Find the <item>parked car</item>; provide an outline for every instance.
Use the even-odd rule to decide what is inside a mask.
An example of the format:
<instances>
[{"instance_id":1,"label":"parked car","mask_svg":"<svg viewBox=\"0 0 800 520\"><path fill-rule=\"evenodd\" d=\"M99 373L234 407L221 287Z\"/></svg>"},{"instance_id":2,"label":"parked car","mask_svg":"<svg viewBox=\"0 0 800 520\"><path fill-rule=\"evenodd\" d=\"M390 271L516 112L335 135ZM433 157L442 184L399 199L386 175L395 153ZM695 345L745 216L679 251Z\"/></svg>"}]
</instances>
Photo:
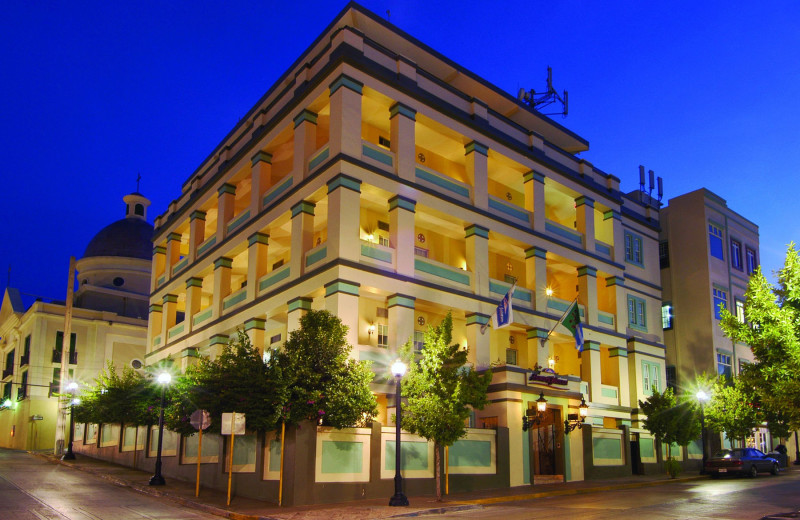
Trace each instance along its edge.
<instances>
[{"instance_id":1,"label":"parked car","mask_svg":"<svg viewBox=\"0 0 800 520\"><path fill-rule=\"evenodd\" d=\"M752 477L756 477L759 472L769 472L774 475L778 474L780 470L779 462L775 459L754 448L735 448L721 450L708 460L705 465L705 471L713 478L717 478L722 475L746 475Z\"/></svg>"}]
</instances>

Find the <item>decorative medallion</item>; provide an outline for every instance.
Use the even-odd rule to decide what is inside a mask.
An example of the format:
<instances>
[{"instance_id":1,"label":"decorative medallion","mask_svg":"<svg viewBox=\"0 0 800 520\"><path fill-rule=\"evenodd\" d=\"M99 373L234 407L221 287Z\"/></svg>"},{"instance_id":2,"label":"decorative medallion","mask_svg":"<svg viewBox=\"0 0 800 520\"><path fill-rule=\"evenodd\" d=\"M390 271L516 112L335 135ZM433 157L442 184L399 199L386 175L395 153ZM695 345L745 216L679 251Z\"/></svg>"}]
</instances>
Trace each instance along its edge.
<instances>
[{"instance_id":1,"label":"decorative medallion","mask_svg":"<svg viewBox=\"0 0 800 520\"><path fill-rule=\"evenodd\" d=\"M425 243L425 238L424 234L420 233L417 236L417 240L421 243Z\"/></svg>"},{"instance_id":2,"label":"decorative medallion","mask_svg":"<svg viewBox=\"0 0 800 520\"><path fill-rule=\"evenodd\" d=\"M425 324L425 319L423 316L419 316L417 319L417 321L420 326L424 326Z\"/></svg>"},{"instance_id":3,"label":"decorative medallion","mask_svg":"<svg viewBox=\"0 0 800 520\"><path fill-rule=\"evenodd\" d=\"M507 191L506 196L507 200L510 201L512 200L512 196L509 191L508 193Z\"/></svg>"},{"instance_id":4,"label":"decorative medallion","mask_svg":"<svg viewBox=\"0 0 800 520\"><path fill-rule=\"evenodd\" d=\"M425 161L426 159L424 154L423 153L419 153L418 156L418 161L421 163L425 163Z\"/></svg>"},{"instance_id":5,"label":"decorative medallion","mask_svg":"<svg viewBox=\"0 0 800 520\"><path fill-rule=\"evenodd\" d=\"M509 342L512 346L515 342L515 337L513 336L509 336Z\"/></svg>"}]
</instances>

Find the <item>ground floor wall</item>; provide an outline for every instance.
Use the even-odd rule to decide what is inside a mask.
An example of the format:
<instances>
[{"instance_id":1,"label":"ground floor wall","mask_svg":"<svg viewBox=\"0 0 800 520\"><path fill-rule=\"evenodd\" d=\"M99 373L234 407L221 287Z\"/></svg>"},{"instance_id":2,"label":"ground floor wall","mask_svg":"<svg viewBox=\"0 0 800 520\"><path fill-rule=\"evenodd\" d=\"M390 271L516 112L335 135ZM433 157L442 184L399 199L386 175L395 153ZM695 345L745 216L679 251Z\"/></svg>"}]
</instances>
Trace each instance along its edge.
<instances>
[{"instance_id":1,"label":"ground floor wall","mask_svg":"<svg viewBox=\"0 0 800 520\"><path fill-rule=\"evenodd\" d=\"M28 398L21 401L13 402L10 408L0 410L0 447L25 450L32 450L53 449L55 441L57 405L57 399Z\"/></svg>"}]
</instances>

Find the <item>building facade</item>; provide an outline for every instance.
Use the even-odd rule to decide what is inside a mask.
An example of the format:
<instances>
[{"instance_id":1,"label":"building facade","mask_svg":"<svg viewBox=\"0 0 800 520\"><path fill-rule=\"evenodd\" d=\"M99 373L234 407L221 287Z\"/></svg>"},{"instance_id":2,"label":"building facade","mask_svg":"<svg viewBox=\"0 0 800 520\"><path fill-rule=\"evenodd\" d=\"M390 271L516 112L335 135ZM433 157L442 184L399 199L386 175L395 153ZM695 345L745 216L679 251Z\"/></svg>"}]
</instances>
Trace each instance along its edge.
<instances>
[{"instance_id":1,"label":"building facade","mask_svg":"<svg viewBox=\"0 0 800 520\"><path fill-rule=\"evenodd\" d=\"M659 207L620 192L620 180L575 155L588 149L588 142L356 4L349 5L186 180L179 195L155 222L146 364L170 357L186 368L197 356L214 356L238 327L244 329L258 348L279 348L308 309L328 309L347 324L354 357L373 361L380 424L388 425L395 402L387 370L401 345L410 339L420 349L422 332L452 311L455 339L467 349L473 368L493 371L489 406L474 413L472 427L508 429L506 483L515 486L550 477L573 480L631 473L631 435L638 439L638 461L657 462L652 438L638 426L637 402L665 384L665 350L660 322L661 292L658 264ZM586 339L581 353L571 335L556 323L574 298L580 305ZM509 327L480 331L515 280L513 323ZM577 412L583 397L590 406L585 428L567 434L563 421ZM548 406L532 429L522 431L523 418L542 395Z\"/></svg>"},{"instance_id":2,"label":"building facade","mask_svg":"<svg viewBox=\"0 0 800 520\"><path fill-rule=\"evenodd\" d=\"M78 286L75 291L69 347L67 381L91 385L110 360L119 369L132 363L137 368L143 367L147 329L147 311L150 277L150 263L152 227L145 219L149 201L138 193L125 196L126 217L102 229L89 243L82 257L76 264ZM18 289L7 287L0 309L0 355L2 359L2 406L0 410L0 447L19 449L49 449L54 447L59 399L55 394L60 391L62 349L65 326L65 306L63 302L48 302L37 300L26 308Z\"/></svg>"}]
</instances>

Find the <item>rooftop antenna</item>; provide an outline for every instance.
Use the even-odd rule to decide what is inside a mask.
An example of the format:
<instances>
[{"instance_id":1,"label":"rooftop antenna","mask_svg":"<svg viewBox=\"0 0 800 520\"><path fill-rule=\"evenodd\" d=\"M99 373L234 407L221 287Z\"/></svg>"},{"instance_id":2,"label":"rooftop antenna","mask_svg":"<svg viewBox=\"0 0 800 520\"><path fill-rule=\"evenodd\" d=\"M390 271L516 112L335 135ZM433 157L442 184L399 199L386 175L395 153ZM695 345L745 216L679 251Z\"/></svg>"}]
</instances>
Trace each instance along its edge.
<instances>
[{"instance_id":1,"label":"rooftop antenna","mask_svg":"<svg viewBox=\"0 0 800 520\"><path fill-rule=\"evenodd\" d=\"M390 14L390 10L387 9L386 11L387 17L387 21L391 23L390 16L391 16Z\"/></svg>"},{"instance_id":2,"label":"rooftop antenna","mask_svg":"<svg viewBox=\"0 0 800 520\"><path fill-rule=\"evenodd\" d=\"M141 178L141 174L139 173L137 173L137 177L136 184L137 182L136 192L139 193L139 186Z\"/></svg>"},{"instance_id":3,"label":"rooftop antenna","mask_svg":"<svg viewBox=\"0 0 800 520\"><path fill-rule=\"evenodd\" d=\"M645 168L643 165L639 165L639 188L641 192L645 192Z\"/></svg>"},{"instance_id":4,"label":"rooftop antenna","mask_svg":"<svg viewBox=\"0 0 800 520\"><path fill-rule=\"evenodd\" d=\"M552 104L557 103L561 105L562 109L560 112L542 112L543 115L561 115L565 118L568 114L568 92L564 90L562 96L554 89L552 81L552 69L549 65L547 68L547 87L544 92L538 93L533 89L526 92L524 88L520 88L518 94L518 100L527 104L538 111Z\"/></svg>"},{"instance_id":5,"label":"rooftop antenna","mask_svg":"<svg viewBox=\"0 0 800 520\"><path fill-rule=\"evenodd\" d=\"M654 181L655 177L654 172L653 170L649 170L649 190L648 195L652 200L652 190L653 192L655 182Z\"/></svg>"},{"instance_id":6,"label":"rooftop antenna","mask_svg":"<svg viewBox=\"0 0 800 520\"><path fill-rule=\"evenodd\" d=\"M661 176L657 177L657 199L660 203L663 197L663 180Z\"/></svg>"}]
</instances>

